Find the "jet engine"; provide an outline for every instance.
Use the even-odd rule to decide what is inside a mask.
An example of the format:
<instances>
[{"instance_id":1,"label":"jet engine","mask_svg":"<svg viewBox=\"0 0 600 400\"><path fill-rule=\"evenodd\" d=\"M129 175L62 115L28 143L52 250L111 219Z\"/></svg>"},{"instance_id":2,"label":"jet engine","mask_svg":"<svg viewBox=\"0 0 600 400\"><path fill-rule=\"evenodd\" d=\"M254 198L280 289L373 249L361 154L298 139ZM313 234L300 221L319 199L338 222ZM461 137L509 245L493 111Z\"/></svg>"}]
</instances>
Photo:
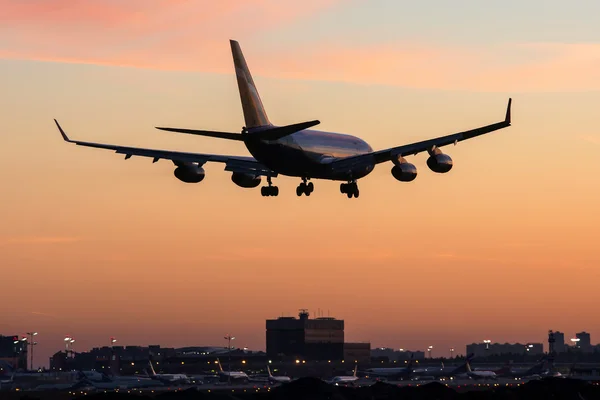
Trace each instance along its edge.
<instances>
[{"instance_id":1,"label":"jet engine","mask_svg":"<svg viewBox=\"0 0 600 400\"><path fill-rule=\"evenodd\" d=\"M198 183L202 181L205 177L205 172L203 168L199 165L194 163L179 163L173 174L181 181L187 183Z\"/></svg>"},{"instance_id":2,"label":"jet engine","mask_svg":"<svg viewBox=\"0 0 600 400\"><path fill-rule=\"evenodd\" d=\"M261 182L261 177L250 174L242 173L238 172L234 172L231 177L231 180L237 185L244 188L253 188L258 186Z\"/></svg>"},{"instance_id":3,"label":"jet engine","mask_svg":"<svg viewBox=\"0 0 600 400\"><path fill-rule=\"evenodd\" d=\"M393 160L394 164L395 164L391 171L393 177L399 181L405 182L409 182L414 180L417 175L417 171L416 167L412 164L407 162L403 157L399 157Z\"/></svg>"},{"instance_id":4,"label":"jet engine","mask_svg":"<svg viewBox=\"0 0 600 400\"><path fill-rule=\"evenodd\" d=\"M439 148L435 148L429 152L430 156L427 160L427 164L430 169L434 172L439 173L447 173L452 169L453 165L453 161L449 155L443 154Z\"/></svg>"}]
</instances>

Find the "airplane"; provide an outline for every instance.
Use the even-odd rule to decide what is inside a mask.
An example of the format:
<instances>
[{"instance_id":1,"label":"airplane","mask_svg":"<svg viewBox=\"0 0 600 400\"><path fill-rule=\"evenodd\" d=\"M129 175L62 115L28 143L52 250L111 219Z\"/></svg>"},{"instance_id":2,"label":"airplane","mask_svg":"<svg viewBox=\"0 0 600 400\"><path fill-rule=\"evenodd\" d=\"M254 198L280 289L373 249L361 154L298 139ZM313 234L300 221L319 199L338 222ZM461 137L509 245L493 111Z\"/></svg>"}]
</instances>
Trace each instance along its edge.
<instances>
[{"instance_id":1,"label":"airplane","mask_svg":"<svg viewBox=\"0 0 600 400\"><path fill-rule=\"evenodd\" d=\"M132 376L108 376L107 374L94 371L79 371L78 377L81 379L86 379L92 383L97 389L121 389L134 388L151 387L162 386L163 382L148 377Z\"/></svg>"},{"instance_id":2,"label":"airplane","mask_svg":"<svg viewBox=\"0 0 600 400\"><path fill-rule=\"evenodd\" d=\"M337 384L352 383L356 381L360 379L357 375L357 365L355 365L353 375L349 376L336 376L331 379L332 380L326 381L329 383L339 385Z\"/></svg>"},{"instance_id":3,"label":"airplane","mask_svg":"<svg viewBox=\"0 0 600 400\"><path fill-rule=\"evenodd\" d=\"M267 364L268 378L268 382L271 384L283 383L287 383L291 382L291 378L288 376L273 376L269 366Z\"/></svg>"},{"instance_id":4,"label":"airplane","mask_svg":"<svg viewBox=\"0 0 600 400\"><path fill-rule=\"evenodd\" d=\"M405 367L398 367L376 368L370 368L364 371L365 374L376 377L384 377L390 379L409 378L412 372L413 358L412 354L410 359Z\"/></svg>"},{"instance_id":5,"label":"airplane","mask_svg":"<svg viewBox=\"0 0 600 400\"><path fill-rule=\"evenodd\" d=\"M424 376L436 378L441 378L443 377L450 378L458 375L467 372L467 366L469 362L474 356L472 353L467 358L464 364L456 367L444 367L443 362L441 368L427 368L417 369L413 370L413 374L420 377Z\"/></svg>"},{"instance_id":6,"label":"airplane","mask_svg":"<svg viewBox=\"0 0 600 400\"><path fill-rule=\"evenodd\" d=\"M469 360L466 363L466 370L467 368L466 375L467 377L473 379L497 379L498 377L494 371L488 370L472 370L471 367Z\"/></svg>"},{"instance_id":7,"label":"airplane","mask_svg":"<svg viewBox=\"0 0 600 400\"><path fill-rule=\"evenodd\" d=\"M229 379L239 381L239 380L248 381L250 378L245 372L241 371L224 371L221 364L219 359L217 359L217 363L219 367L219 377L222 383L223 382L227 382Z\"/></svg>"},{"instance_id":8,"label":"airplane","mask_svg":"<svg viewBox=\"0 0 600 400\"><path fill-rule=\"evenodd\" d=\"M187 375L183 374L156 374L152 364L152 360L149 360L150 372L149 378L154 379L166 384L175 383L183 383L187 384L190 383L190 379Z\"/></svg>"},{"instance_id":9,"label":"airplane","mask_svg":"<svg viewBox=\"0 0 600 400\"><path fill-rule=\"evenodd\" d=\"M391 174L397 181L412 182L417 176L417 168L403 158L426 151L429 155L427 166L435 173L448 173L453 167L453 159L442 152L441 147L453 144L511 126L511 99L509 99L504 121L465 131L418 142L375 151L363 140L355 136L307 129L319 124L319 119L283 126L274 125L270 122L238 42L230 39L230 43L245 124L240 133L161 127L156 128L165 131L204 136L243 142L253 157L168 151L71 140L55 118L54 122L66 142L82 146L111 150L124 155L126 160L133 156L150 157L154 163L161 159L170 160L175 164L174 176L181 181L188 183L200 183L205 177L204 163L211 162L225 163L225 171L232 172L231 181L243 188L254 188L260 185L263 175L267 180L267 186L261 187L261 196L279 196L278 186L273 186L272 179L280 175L302 178L296 190L297 196L309 196L315 189L310 179L341 181L340 192L350 198L359 198L359 190L357 181L371 173L376 165L385 162L392 162Z\"/></svg>"}]
</instances>

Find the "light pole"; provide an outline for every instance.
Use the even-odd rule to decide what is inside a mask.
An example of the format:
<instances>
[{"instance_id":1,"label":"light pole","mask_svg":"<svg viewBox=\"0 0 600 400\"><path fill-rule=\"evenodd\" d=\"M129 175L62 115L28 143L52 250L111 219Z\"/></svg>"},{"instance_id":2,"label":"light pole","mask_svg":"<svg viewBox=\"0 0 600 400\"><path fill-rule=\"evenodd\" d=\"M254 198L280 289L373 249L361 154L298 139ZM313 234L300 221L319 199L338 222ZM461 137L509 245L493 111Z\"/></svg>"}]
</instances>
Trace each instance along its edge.
<instances>
[{"instance_id":1,"label":"light pole","mask_svg":"<svg viewBox=\"0 0 600 400\"><path fill-rule=\"evenodd\" d=\"M487 353L489 350L489 346L491 342L491 340L483 340L483 344L484 342L486 346L486 358L488 354Z\"/></svg>"},{"instance_id":2,"label":"light pole","mask_svg":"<svg viewBox=\"0 0 600 400\"><path fill-rule=\"evenodd\" d=\"M25 333L29 336L29 340L28 344L30 347L30 370L33 371L33 362L34 346L38 344L38 343L33 340L33 337L38 335L38 333L36 332L29 332Z\"/></svg>"},{"instance_id":3,"label":"light pole","mask_svg":"<svg viewBox=\"0 0 600 400\"><path fill-rule=\"evenodd\" d=\"M117 341L117 339L113 337L110 338L111 348Z\"/></svg>"},{"instance_id":4,"label":"light pole","mask_svg":"<svg viewBox=\"0 0 600 400\"><path fill-rule=\"evenodd\" d=\"M432 357L432 352L433 346L429 346L427 350L428 350L430 360Z\"/></svg>"},{"instance_id":5,"label":"light pole","mask_svg":"<svg viewBox=\"0 0 600 400\"><path fill-rule=\"evenodd\" d=\"M450 348L450 358L453 359L453 354L455 349L454 348Z\"/></svg>"},{"instance_id":6,"label":"light pole","mask_svg":"<svg viewBox=\"0 0 600 400\"><path fill-rule=\"evenodd\" d=\"M66 354L68 358L69 350L69 346L71 346L71 350L70 351L73 356L72 344L75 342L75 339L68 335L64 338L66 349Z\"/></svg>"},{"instance_id":7,"label":"light pole","mask_svg":"<svg viewBox=\"0 0 600 400\"><path fill-rule=\"evenodd\" d=\"M228 342L228 384L231 384L231 341L235 339L236 338L232 336L228 334L228 335L224 337Z\"/></svg>"}]
</instances>

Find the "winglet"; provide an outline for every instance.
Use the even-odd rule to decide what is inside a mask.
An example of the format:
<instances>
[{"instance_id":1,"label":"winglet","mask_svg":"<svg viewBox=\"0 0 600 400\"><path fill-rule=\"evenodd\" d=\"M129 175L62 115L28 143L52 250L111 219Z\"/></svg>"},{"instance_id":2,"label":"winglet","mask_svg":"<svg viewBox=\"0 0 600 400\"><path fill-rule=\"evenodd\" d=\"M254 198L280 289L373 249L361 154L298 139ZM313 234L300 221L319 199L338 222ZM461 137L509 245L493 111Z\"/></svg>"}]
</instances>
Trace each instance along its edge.
<instances>
[{"instance_id":1,"label":"winglet","mask_svg":"<svg viewBox=\"0 0 600 400\"><path fill-rule=\"evenodd\" d=\"M508 104L506 112L505 122L509 124L511 123L511 112L512 98L509 98Z\"/></svg>"},{"instance_id":2,"label":"winglet","mask_svg":"<svg viewBox=\"0 0 600 400\"><path fill-rule=\"evenodd\" d=\"M55 124L56 122L57 127L59 130L63 138L66 142L72 142L62 128L56 119L54 119Z\"/></svg>"}]
</instances>

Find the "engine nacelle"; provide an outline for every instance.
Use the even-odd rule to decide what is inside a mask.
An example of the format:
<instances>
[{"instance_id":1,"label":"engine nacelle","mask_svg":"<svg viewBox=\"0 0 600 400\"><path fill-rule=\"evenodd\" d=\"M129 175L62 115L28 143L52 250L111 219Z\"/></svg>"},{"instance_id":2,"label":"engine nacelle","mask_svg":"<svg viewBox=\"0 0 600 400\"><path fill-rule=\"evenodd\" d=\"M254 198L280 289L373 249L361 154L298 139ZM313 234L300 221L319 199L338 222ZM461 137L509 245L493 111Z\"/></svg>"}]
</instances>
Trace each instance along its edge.
<instances>
[{"instance_id":1,"label":"engine nacelle","mask_svg":"<svg viewBox=\"0 0 600 400\"><path fill-rule=\"evenodd\" d=\"M204 169L200 166L196 164L192 163L186 163L184 164L179 164L177 168L175 169L174 174L180 181L187 183L198 183L202 181L205 177L205 173Z\"/></svg>"},{"instance_id":2,"label":"engine nacelle","mask_svg":"<svg viewBox=\"0 0 600 400\"><path fill-rule=\"evenodd\" d=\"M391 172L394 178L398 180L398 181L407 182L413 181L417 175L417 169L413 164L406 162L405 158L399 157L393 161L395 165L392 169Z\"/></svg>"},{"instance_id":3,"label":"engine nacelle","mask_svg":"<svg viewBox=\"0 0 600 400\"><path fill-rule=\"evenodd\" d=\"M453 165L453 161L450 156L449 156L440 152L432 155L427 159L427 164L430 169L434 172L439 173L447 173L452 169Z\"/></svg>"},{"instance_id":4,"label":"engine nacelle","mask_svg":"<svg viewBox=\"0 0 600 400\"><path fill-rule=\"evenodd\" d=\"M258 186L261 182L261 178L262 177L244 173L234 172L231 177L231 180L237 185L244 188L253 188Z\"/></svg>"}]
</instances>

